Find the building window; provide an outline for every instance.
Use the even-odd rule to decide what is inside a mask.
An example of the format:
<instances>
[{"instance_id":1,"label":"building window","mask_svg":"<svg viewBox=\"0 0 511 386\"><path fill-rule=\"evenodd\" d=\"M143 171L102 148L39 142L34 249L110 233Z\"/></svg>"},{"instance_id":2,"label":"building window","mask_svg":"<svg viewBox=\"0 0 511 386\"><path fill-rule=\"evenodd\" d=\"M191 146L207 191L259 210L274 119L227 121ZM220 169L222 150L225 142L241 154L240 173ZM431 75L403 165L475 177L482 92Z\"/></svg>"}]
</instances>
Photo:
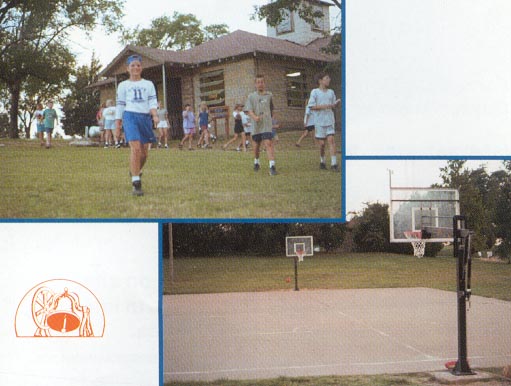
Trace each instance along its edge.
<instances>
[{"instance_id":1,"label":"building window","mask_svg":"<svg viewBox=\"0 0 511 386\"><path fill-rule=\"evenodd\" d=\"M204 73L200 75L200 97L201 101L206 103L210 107L217 106L221 106L225 104L225 96L224 73L223 69L215 71Z\"/></svg>"},{"instance_id":2,"label":"building window","mask_svg":"<svg viewBox=\"0 0 511 386\"><path fill-rule=\"evenodd\" d=\"M276 30L277 34L282 34L292 32L294 31L293 14L291 11L287 10L283 10L283 18L281 22L276 26Z\"/></svg>"},{"instance_id":3,"label":"building window","mask_svg":"<svg viewBox=\"0 0 511 386\"><path fill-rule=\"evenodd\" d=\"M308 93L307 86L306 77L303 70L292 69L286 71L286 85L287 103L289 107L304 107L305 102L308 97Z\"/></svg>"},{"instance_id":4,"label":"building window","mask_svg":"<svg viewBox=\"0 0 511 386\"><path fill-rule=\"evenodd\" d=\"M315 17L314 20L314 24L312 27L313 30L320 31L325 31L325 16L323 8L320 6L315 5L314 7L313 5L313 12L316 13L321 13L322 17Z\"/></svg>"}]
</instances>

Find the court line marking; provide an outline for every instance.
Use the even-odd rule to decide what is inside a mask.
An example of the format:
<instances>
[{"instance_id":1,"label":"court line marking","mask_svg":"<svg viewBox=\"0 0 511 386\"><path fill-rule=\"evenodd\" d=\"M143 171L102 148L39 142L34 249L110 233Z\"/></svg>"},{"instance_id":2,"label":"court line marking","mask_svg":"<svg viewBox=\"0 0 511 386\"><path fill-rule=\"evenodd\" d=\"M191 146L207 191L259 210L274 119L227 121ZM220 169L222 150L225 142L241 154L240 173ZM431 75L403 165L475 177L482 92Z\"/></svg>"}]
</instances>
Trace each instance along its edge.
<instances>
[{"instance_id":1,"label":"court line marking","mask_svg":"<svg viewBox=\"0 0 511 386\"><path fill-rule=\"evenodd\" d=\"M369 330L374 332L382 336L391 340L396 344L422 355L429 360L438 360L438 357L428 354L411 345L400 341L389 334L372 326L371 326L362 320L353 317L346 314L341 311L338 311L339 314L349 319L353 322L361 325Z\"/></svg>"},{"instance_id":2,"label":"court line marking","mask_svg":"<svg viewBox=\"0 0 511 386\"><path fill-rule=\"evenodd\" d=\"M437 358L413 360L376 362L356 362L352 363L348 362L342 362L338 363L298 366L284 366L251 368L229 369L188 371L178 372L164 372L164 375L172 376L183 375L214 374L242 372L253 372L275 370L295 370L334 367L359 366L376 366L421 363L431 363L438 362L442 363L453 359L452 357L450 358ZM493 359L504 358L511 358L511 355L501 355L497 356L469 356L468 359L473 360Z\"/></svg>"}]
</instances>

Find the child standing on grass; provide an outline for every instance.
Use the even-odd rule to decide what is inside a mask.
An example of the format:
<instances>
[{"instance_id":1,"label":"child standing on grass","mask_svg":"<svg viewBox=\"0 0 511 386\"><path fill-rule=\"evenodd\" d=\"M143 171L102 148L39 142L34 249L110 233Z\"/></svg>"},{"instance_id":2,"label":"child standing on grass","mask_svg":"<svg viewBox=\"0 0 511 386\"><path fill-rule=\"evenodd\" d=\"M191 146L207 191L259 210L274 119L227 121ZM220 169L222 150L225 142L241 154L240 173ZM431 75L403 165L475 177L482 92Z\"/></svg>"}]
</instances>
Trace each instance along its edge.
<instances>
[{"instance_id":1,"label":"child standing on grass","mask_svg":"<svg viewBox=\"0 0 511 386\"><path fill-rule=\"evenodd\" d=\"M254 145L254 171L258 172L260 168L259 159L262 143L266 149L270 168L270 175L276 175L277 173L275 165L273 139L272 126L272 114L273 110L272 93L266 91L265 80L263 75L257 75L255 79L255 85L256 91L250 94L245 105L245 109L247 110L252 122L253 132L252 138Z\"/></svg>"},{"instance_id":2,"label":"child standing on grass","mask_svg":"<svg viewBox=\"0 0 511 386\"><path fill-rule=\"evenodd\" d=\"M107 148L110 146L110 142L113 146L114 142L114 135L113 131L115 130L115 125L116 109L113 100L109 99L106 102L106 107L103 111L105 134L105 143L104 147ZM116 137L115 142L116 146L118 145L118 141Z\"/></svg>"},{"instance_id":3,"label":"child standing on grass","mask_svg":"<svg viewBox=\"0 0 511 386\"><path fill-rule=\"evenodd\" d=\"M252 136L252 126L249 115L244 110L242 113L242 121L244 129L245 137L245 146L247 149L250 145L252 139L251 134Z\"/></svg>"},{"instance_id":4,"label":"child standing on grass","mask_svg":"<svg viewBox=\"0 0 511 386\"><path fill-rule=\"evenodd\" d=\"M340 99L336 99L334 92L328 88L331 80L330 76L326 73L319 73L317 77L318 88L312 90L308 105L312 111L315 127L315 136L318 141L320 148L320 169L326 169L325 154L325 142L328 142L331 161L331 170L337 172L339 169L337 162L335 141L334 137L335 133L335 118L333 109L337 107L340 103Z\"/></svg>"},{"instance_id":5,"label":"child standing on grass","mask_svg":"<svg viewBox=\"0 0 511 386\"><path fill-rule=\"evenodd\" d=\"M160 102L158 102L158 108L157 112L158 114L159 122L157 127L159 131L159 138L158 147L162 147L162 141L165 149L168 149L168 139L170 124L169 125L168 113L167 109L162 107Z\"/></svg>"},{"instance_id":6,"label":"child standing on grass","mask_svg":"<svg viewBox=\"0 0 511 386\"><path fill-rule=\"evenodd\" d=\"M129 79L120 83L117 92L116 127L116 136L120 139L121 131L121 127L124 127L125 138L130 147L130 171L133 189L133 195L139 196L143 195L141 179L142 172L141 171L146 162L148 155L149 144L156 141L153 131L153 122L156 127L158 123L157 106L157 97L155 88L153 83L141 77L142 69L142 57L138 55L130 55L127 60L127 70L129 74Z\"/></svg>"},{"instance_id":7,"label":"child standing on grass","mask_svg":"<svg viewBox=\"0 0 511 386\"><path fill-rule=\"evenodd\" d=\"M58 123L58 117L55 109L53 109L53 101L49 101L47 104L47 108L44 110L43 114L45 131L47 135L46 140L46 147L48 150L51 146L51 141L52 133L54 129L56 123Z\"/></svg>"},{"instance_id":8,"label":"child standing on grass","mask_svg":"<svg viewBox=\"0 0 511 386\"><path fill-rule=\"evenodd\" d=\"M199 122L199 126L201 130L201 135L197 146L201 146L205 149L209 147L209 142L210 134L208 128L209 120L208 105L203 101L200 105Z\"/></svg>"},{"instance_id":9,"label":"child standing on grass","mask_svg":"<svg viewBox=\"0 0 511 386\"><path fill-rule=\"evenodd\" d=\"M246 151L245 140L245 134L243 124L243 118L242 120L243 110L242 112L243 105L239 104L236 104L233 113L235 125L234 126L234 134L233 138L228 141L227 143L222 146L223 150L226 150L229 145L237 140L239 135L241 135L243 143L243 150ZM240 151L240 146L238 146L237 150Z\"/></svg>"},{"instance_id":10,"label":"child standing on grass","mask_svg":"<svg viewBox=\"0 0 511 386\"><path fill-rule=\"evenodd\" d=\"M44 138L45 127L44 124L44 114L43 105L39 102L36 107L36 111L34 112L35 120L36 118L37 136L40 141L40 145L43 146L45 145Z\"/></svg>"},{"instance_id":11,"label":"child standing on grass","mask_svg":"<svg viewBox=\"0 0 511 386\"><path fill-rule=\"evenodd\" d=\"M187 139L189 143L188 150L193 150L192 145L193 137L195 133L195 116L193 112L190 104L186 104L185 109L182 114L183 114L183 126L184 136L179 145L179 149L182 149L184 143Z\"/></svg>"}]
</instances>

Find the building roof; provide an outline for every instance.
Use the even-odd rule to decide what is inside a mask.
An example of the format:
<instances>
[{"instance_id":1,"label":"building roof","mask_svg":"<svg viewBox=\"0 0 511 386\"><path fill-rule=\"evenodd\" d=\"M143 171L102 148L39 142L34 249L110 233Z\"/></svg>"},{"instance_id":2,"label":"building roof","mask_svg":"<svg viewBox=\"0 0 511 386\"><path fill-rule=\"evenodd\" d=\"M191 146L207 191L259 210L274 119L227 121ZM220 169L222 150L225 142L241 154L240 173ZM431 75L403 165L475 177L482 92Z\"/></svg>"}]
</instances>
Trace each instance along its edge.
<instances>
[{"instance_id":1,"label":"building roof","mask_svg":"<svg viewBox=\"0 0 511 386\"><path fill-rule=\"evenodd\" d=\"M268 37L240 30L236 31L206 42L200 45L184 51L175 51L128 45L101 72L100 76L112 76L112 70L131 53L137 53L160 64L182 64L188 66L193 66L221 59L232 58L249 54L258 54L258 53L297 58L314 61L329 62L339 60L339 57L323 53L320 49L323 45L321 41L305 46L282 39ZM324 39L317 39L327 41L328 37Z\"/></svg>"}]
</instances>

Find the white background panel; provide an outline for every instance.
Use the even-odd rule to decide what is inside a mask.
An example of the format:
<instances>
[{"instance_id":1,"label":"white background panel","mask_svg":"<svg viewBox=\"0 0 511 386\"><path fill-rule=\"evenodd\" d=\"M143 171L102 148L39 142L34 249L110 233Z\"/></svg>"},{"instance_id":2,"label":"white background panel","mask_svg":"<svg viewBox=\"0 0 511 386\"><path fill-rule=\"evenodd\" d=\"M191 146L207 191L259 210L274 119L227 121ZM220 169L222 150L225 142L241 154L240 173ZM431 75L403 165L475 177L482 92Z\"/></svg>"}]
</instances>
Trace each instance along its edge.
<instances>
[{"instance_id":1,"label":"white background panel","mask_svg":"<svg viewBox=\"0 0 511 386\"><path fill-rule=\"evenodd\" d=\"M5 223L0 225L0 336L0 384L7 386L29 385L48 386L144 385L159 386L158 279L158 224L128 223L75 223L27 223L23 224ZM82 337L42 338L17 337L15 333L15 317L18 306L27 292L37 284L52 279L73 280L85 286L96 296L104 311L105 328L103 337L86 338ZM21 306L20 312L30 319L31 315Z\"/></svg>"},{"instance_id":2,"label":"white background panel","mask_svg":"<svg viewBox=\"0 0 511 386\"><path fill-rule=\"evenodd\" d=\"M348 0L346 4L346 139L347 155L509 155L511 150L511 70L511 22L511 2L507 0Z\"/></svg>"}]
</instances>

